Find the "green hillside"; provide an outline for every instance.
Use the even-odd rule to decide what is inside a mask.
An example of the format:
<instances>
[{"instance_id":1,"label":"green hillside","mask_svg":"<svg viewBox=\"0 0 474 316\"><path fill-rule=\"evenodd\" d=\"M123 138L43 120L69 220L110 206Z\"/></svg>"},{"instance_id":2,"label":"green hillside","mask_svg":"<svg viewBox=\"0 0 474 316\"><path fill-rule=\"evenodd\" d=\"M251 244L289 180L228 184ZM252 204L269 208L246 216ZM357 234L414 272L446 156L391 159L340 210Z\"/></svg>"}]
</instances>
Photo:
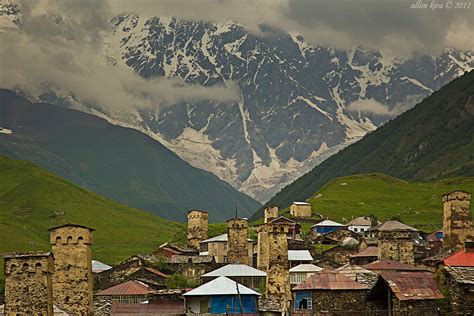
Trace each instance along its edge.
<instances>
[{"instance_id":1,"label":"green hillside","mask_svg":"<svg viewBox=\"0 0 474 316\"><path fill-rule=\"evenodd\" d=\"M338 177L356 174L377 172L406 180L424 182L439 179L466 176L474 176L474 70L460 77L425 99L416 106L367 135L362 139L337 153L294 182L283 189L270 200L267 205L273 204L285 208L294 200L306 200L330 181ZM251 218L256 219L262 216L261 210Z\"/></svg>"},{"instance_id":2,"label":"green hillside","mask_svg":"<svg viewBox=\"0 0 474 316\"><path fill-rule=\"evenodd\" d=\"M0 89L0 127L12 130L13 134L0 134L0 153L12 158L30 161L82 187L130 206L153 212L161 217L172 220L185 221L188 209L202 209L208 211L210 220L214 222L223 222L233 215L236 202L243 216L249 216L262 205L250 197L238 191L226 182L209 172L193 167L157 141L136 130L113 125L101 118L83 112L43 103L34 104L11 91Z\"/></svg>"},{"instance_id":3,"label":"green hillside","mask_svg":"<svg viewBox=\"0 0 474 316\"><path fill-rule=\"evenodd\" d=\"M13 251L44 250L50 249L48 228L61 224L70 222L89 226L96 229L93 250L93 255L95 259L109 263L116 263L135 253L148 253L184 230L184 224L168 221L147 212L128 207L76 186L71 183L28 162L15 160L0 155L0 253ZM3 275L3 268L0 268L0 280ZM4 282L0 282L0 293Z\"/></svg>"},{"instance_id":4,"label":"green hillside","mask_svg":"<svg viewBox=\"0 0 474 316\"><path fill-rule=\"evenodd\" d=\"M362 174L338 178L330 182L308 199L312 206L314 218L320 218L314 213L319 213L324 217L343 223L350 221L353 217L375 215L377 219L383 221L397 216L405 223L425 231L431 231L441 227L442 221L442 194L458 189L474 192L474 177L456 178L435 181L428 183L409 182L381 174ZM289 210L285 209L282 213L289 215Z\"/></svg>"}]
</instances>

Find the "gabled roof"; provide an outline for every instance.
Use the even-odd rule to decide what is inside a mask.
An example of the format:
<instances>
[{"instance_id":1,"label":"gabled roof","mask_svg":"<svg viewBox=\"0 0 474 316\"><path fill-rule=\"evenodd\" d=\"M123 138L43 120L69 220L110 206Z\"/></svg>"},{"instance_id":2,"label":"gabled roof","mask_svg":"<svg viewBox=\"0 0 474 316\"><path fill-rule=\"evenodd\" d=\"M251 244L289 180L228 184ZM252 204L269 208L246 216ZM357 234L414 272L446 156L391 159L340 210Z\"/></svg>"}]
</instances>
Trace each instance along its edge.
<instances>
[{"instance_id":1,"label":"gabled roof","mask_svg":"<svg viewBox=\"0 0 474 316\"><path fill-rule=\"evenodd\" d=\"M96 260L92 260L92 270L95 274L96 273L108 270L112 268L112 267L106 264Z\"/></svg>"},{"instance_id":2,"label":"gabled roof","mask_svg":"<svg viewBox=\"0 0 474 316\"><path fill-rule=\"evenodd\" d=\"M305 272L318 272L323 270L323 268L313 264L300 264L294 267L289 270L290 273Z\"/></svg>"},{"instance_id":3,"label":"gabled roof","mask_svg":"<svg viewBox=\"0 0 474 316\"><path fill-rule=\"evenodd\" d=\"M400 301L415 300L431 300L444 298L443 294L441 293L432 273L428 272L388 272L382 273L381 277L385 280L392 291Z\"/></svg>"},{"instance_id":4,"label":"gabled roof","mask_svg":"<svg viewBox=\"0 0 474 316\"><path fill-rule=\"evenodd\" d=\"M418 230L412 227L395 220L390 220L370 228L369 230L372 231L418 231Z\"/></svg>"},{"instance_id":5,"label":"gabled roof","mask_svg":"<svg viewBox=\"0 0 474 316\"><path fill-rule=\"evenodd\" d=\"M461 267L474 267L474 252L470 252L470 251L466 252L465 249L462 249L450 256L444 259L443 263L446 265L450 266Z\"/></svg>"},{"instance_id":6,"label":"gabled roof","mask_svg":"<svg viewBox=\"0 0 474 316\"><path fill-rule=\"evenodd\" d=\"M126 316L133 315L152 315L156 316L167 315L183 315L183 301L179 300L163 300L159 301L140 304L132 304L120 303L116 301L112 301L111 308L111 315L122 315Z\"/></svg>"},{"instance_id":7,"label":"gabled roof","mask_svg":"<svg viewBox=\"0 0 474 316\"><path fill-rule=\"evenodd\" d=\"M156 269L148 267L144 267L146 268L142 268L144 269L148 271L149 271L149 272L161 277L166 278L169 276L164 273Z\"/></svg>"},{"instance_id":8,"label":"gabled roof","mask_svg":"<svg viewBox=\"0 0 474 316\"><path fill-rule=\"evenodd\" d=\"M336 271L338 271L342 274L351 279L355 281L357 281L357 275L362 274L367 274L376 275L375 273L371 271L356 265L352 265L348 263L336 269Z\"/></svg>"},{"instance_id":9,"label":"gabled roof","mask_svg":"<svg viewBox=\"0 0 474 316\"><path fill-rule=\"evenodd\" d=\"M375 247L371 246L369 247L368 247L362 251L350 256L351 257L377 257L378 255L378 247Z\"/></svg>"},{"instance_id":10,"label":"gabled roof","mask_svg":"<svg viewBox=\"0 0 474 316\"><path fill-rule=\"evenodd\" d=\"M288 250L288 260L291 261L312 261L313 259L313 258L308 250Z\"/></svg>"},{"instance_id":11,"label":"gabled roof","mask_svg":"<svg viewBox=\"0 0 474 316\"><path fill-rule=\"evenodd\" d=\"M275 218L272 218L270 221L270 223L273 223L279 221L283 221L281 220L288 222L296 224L298 224L297 222L288 218L284 216L281 215Z\"/></svg>"},{"instance_id":12,"label":"gabled roof","mask_svg":"<svg viewBox=\"0 0 474 316\"><path fill-rule=\"evenodd\" d=\"M9 258L13 258L32 257L48 257L52 255L52 253L51 252L33 251L29 251L31 252L15 253L7 253L3 254L3 258L7 259Z\"/></svg>"},{"instance_id":13,"label":"gabled roof","mask_svg":"<svg viewBox=\"0 0 474 316\"><path fill-rule=\"evenodd\" d=\"M213 271L207 273L202 276L205 277L217 277L221 276L232 277L265 277L266 273L265 272L243 264L229 264Z\"/></svg>"},{"instance_id":14,"label":"gabled roof","mask_svg":"<svg viewBox=\"0 0 474 316\"><path fill-rule=\"evenodd\" d=\"M49 231L55 230L59 228L68 227L66 226L77 227L87 229L93 231L95 231L95 229L82 225L72 223L69 223L60 225L50 228L49 227Z\"/></svg>"},{"instance_id":15,"label":"gabled roof","mask_svg":"<svg viewBox=\"0 0 474 316\"><path fill-rule=\"evenodd\" d=\"M349 226L371 226L371 218L369 217L358 217L353 219L345 225Z\"/></svg>"},{"instance_id":16,"label":"gabled roof","mask_svg":"<svg viewBox=\"0 0 474 316\"><path fill-rule=\"evenodd\" d=\"M236 294L245 295L256 295L260 296L260 294L224 276L221 276L190 291L182 295L185 296L199 296L222 295L238 295Z\"/></svg>"},{"instance_id":17,"label":"gabled roof","mask_svg":"<svg viewBox=\"0 0 474 316\"><path fill-rule=\"evenodd\" d=\"M424 269L416 267L412 265L393 260L378 260L371 263L361 266L364 268L368 270L388 270L409 271L423 271Z\"/></svg>"},{"instance_id":18,"label":"gabled roof","mask_svg":"<svg viewBox=\"0 0 474 316\"><path fill-rule=\"evenodd\" d=\"M311 204L307 202L297 201L293 201L292 204L299 205L309 205Z\"/></svg>"},{"instance_id":19,"label":"gabled roof","mask_svg":"<svg viewBox=\"0 0 474 316\"><path fill-rule=\"evenodd\" d=\"M297 285L293 290L365 290L369 288L362 284L356 282L347 277L342 274L335 271L327 270L323 270L323 271L315 273L303 282Z\"/></svg>"},{"instance_id":20,"label":"gabled roof","mask_svg":"<svg viewBox=\"0 0 474 316\"><path fill-rule=\"evenodd\" d=\"M129 281L110 287L95 294L98 296L126 296L141 295L145 295L155 293L150 287L143 283L138 281L133 280Z\"/></svg>"},{"instance_id":21,"label":"gabled roof","mask_svg":"<svg viewBox=\"0 0 474 316\"><path fill-rule=\"evenodd\" d=\"M329 226L342 226L340 227L347 226L333 221L331 220L325 220L312 226L311 227Z\"/></svg>"},{"instance_id":22,"label":"gabled roof","mask_svg":"<svg viewBox=\"0 0 474 316\"><path fill-rule=\"evenodd\" d=\"M188 255L174 255L166 261L171 264L185 264L189 263L198 264L213 263L214 261L214 257L209 255L190 256Z\"/></svg>"},{"instance_id":23,"label":"gabled roof","mask_svg":"<svg viewBox=\"0 0 474 316\"><path fill-rule=\"evenodd\" d=\"M225 233L220 235L201 241L200 243L217 242L227 242L228 240L228 235L229 234ZM252 239L248 239L248 241L253 241Z\"/></svg>"}]
</instances>

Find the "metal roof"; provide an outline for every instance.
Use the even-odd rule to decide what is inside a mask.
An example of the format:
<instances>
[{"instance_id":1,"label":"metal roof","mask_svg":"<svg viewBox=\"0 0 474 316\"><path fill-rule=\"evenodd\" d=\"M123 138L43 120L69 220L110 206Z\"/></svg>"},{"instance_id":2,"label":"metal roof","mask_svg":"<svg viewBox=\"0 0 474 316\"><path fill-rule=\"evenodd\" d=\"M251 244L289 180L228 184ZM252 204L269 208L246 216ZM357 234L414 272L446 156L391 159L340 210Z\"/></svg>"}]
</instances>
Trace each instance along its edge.
<instances>
[{"instance_id":1,"label":"metal roof","mask_svg":"<svg viewBox=\"0 0 474 316\"><path fill-rule=\"evenodd\" d=\"M309 205L311 204L307 202L295 201L293 202L292 203L292 204L299 205Z\"/></svg>"},{"instance_id":2,"label":"metal roof","mask_svg":"<svg viewBox=\"0 0 474 316\"><path fill-rule=\"evenodd\" d=\"M364 268L370 270L389 270L410 271L417 271L424 270L424 269L416 267L412 265L393 260L378 260L371 263L361 266Z\"/></svg>"},{"instance_id":3,"label":"metal roof","mask_svg":"<svg viewBox=\"0 0 474 316\"><path fill-rule=\"evenodd\" d=\"M288 250L288 260L291 261L313 261L313 258L308 250Z\"/></svg>"},{"instance_id":4,"label":"metal roof","mask_svg":"<svg viewBox=\"0 0 474 316\"><path fill-rule=\"evenodd\" d=\"M112 268L112 267L106 264L96 260L92 260L92 272L96 273L108 270Z\"/></svg>"},{"instance_id":5,"label":"metal roof","mask_svg":"<svg viewBox=\"0 0 474 316\"><path fill-rule=\"evenodd\" d=\"M330 226L347 226L342 224L341 224L331 220L325 220L312 226L310 227Z\"/></svg>"},{"instance_id":6,"label":"metal roof","mask_svg":"<svg viewBox=\"0 0 474 316\"><path fill-rule=\"evenodd\" d=\"M362 251L359 252L349 257L377 257L378 255L378 247L375 247L372 246L368 247Z\"/></svg>"},{"instance_id":7,"label":"metal roof","mask_svg":"<svg viewBox=\"0 0 474 316\"><path fill-rule=\"evenodd\" d=\"M150 287L143 283L138 281L133 280L129 281L110 287L95 294L98 296L126 296L141 295L145 295L155 293Z\"/></svg>"},{"instance_id":8,"label":"metal roof","mask_svg":"<svg viewBox=\"0 0 474 316\"><path fill-rule=\"evenodd\" d=\"M371 222L372 222L370 217L358 217L353 219L345 225L349 226L371 226Z\"/></svg>"},{"instance_id":9,"label":"metal roof","mask_svg":"<svg viewBox=\"0 0 474 316\"><path fill-rule=\"evenodd\" d=\"M385 280L390 288L398 299L402 301L411 300L443 299L444 297L440 291L437 283L434 278L434 274L429 272L388 272L382 273L381 277Z\"/></svg>"},{"instance_id":10,"label":"metal roof","mask_svg":"<svg viewBox=\"0 0 474 316\"><path fill-rule=\"evenodd\" d=\"M357 275L360 274L367 274L376 275L375 273L371 271L356 265L352 265L348 263L336 269L336 271L338 271L347 277L355 281L357 281Z\"/></svg>"},{"instance_id":11,"label":"metal roof","mask_svg":"<svg viewBox=\"0 0 474 316\"><path fill-rule=\"evenodd\" d=\"M324 270L320 272L317 272L312 275L305 281L297 285L293 290L365 290L369 288L367 286L354 281L342 274L338 272L330 270Z\"/></svg>"},{"instance_id":12,"label":"metal roof","mask_svg":"<svg viewBox=\"0 0 474 316\"><path fill-rule=\"evenodd\" d=\"M205 277L217 277L221 276L232 277L263 277L267 276L265 272L254 268L244 264L229 264L213 271L207 273L202 276Z\"/></svg>"},{"instance_id":13,"label":"metal roof","mask_svg":"<svg viewBox=\"0 0 474 316\"><path fill-rule=\"evenodd\" d=\"M289 270L290 273L305 272L318 272L323 270L323 268L313 264L300 264L294 267Z\"/></svg>"},{"instance_id":14,"label":"metal roof","mask_svg":"<svg viewBox=\"0 0 474 316\"><path fill-rule=\"evenodd\" d=\"M220 235L201 241L200 243L218 242L227 242L228 240L228 235L229 234L225 233ZM252 239L248 239L248 241L253 241Z\"/></svg>"},{"instance_id":15,"label":"metal roof","mask_svg":"<svg viewBox=\"0 0 474 316\"><path fill-rule=\"evenodd\" d=\"M446 257L443 261L445 265L459 267L474 267L474 252L472 251L465 251L465 249L462 249L447 258Z\"/></svg>"},{"instance_id":16,"label":"metal roof","mask_svg":"<svg viewBox=\"0 0 474 316\"><path fill-rule=\"evenodd\" d=\"M200 296L223 295L238 295L236 294L245 295L256 295L260 296L260 294L224 276L221 276L194 289L184 294L184 296Z\"/></svg>"},{"instance_id":17,"label":"metal roof","mask_svg":"<svg viewBox=\"0 0 474 316\"><path fill-rule=\"evenodd\" d=\"M180 300L161 300L163 301L152 302L141 304L130 304L120 303L116 301L113 301L111 307L111 315L153 315L157 316L166 315L183 315L184 307L184 302Z\"/></svg>"},{"instance_id":18,"label":"metal roof","mask_svg":"<svg viewBox=\"0 0 474 316\"><path fill-rule=\"evenodd\" d=\"M371 231L418 231L418 230L412 227L395 220L390 220L392 221L387 221L380 224L369 229Z\"/></svg>"}]
</instances>

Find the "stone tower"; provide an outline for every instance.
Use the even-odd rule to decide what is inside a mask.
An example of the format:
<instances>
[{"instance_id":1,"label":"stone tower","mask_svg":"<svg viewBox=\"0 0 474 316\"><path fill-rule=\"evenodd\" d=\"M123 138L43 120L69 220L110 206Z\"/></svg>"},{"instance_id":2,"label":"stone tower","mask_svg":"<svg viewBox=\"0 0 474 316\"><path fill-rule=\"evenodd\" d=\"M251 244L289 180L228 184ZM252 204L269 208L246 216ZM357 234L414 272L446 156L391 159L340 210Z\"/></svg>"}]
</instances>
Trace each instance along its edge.
<instances>
[{"instance_id":1,"label":"stone tower","mask_svg":"<svg viewBox=\"0 0 474 316\"><path fill-rule=\"evenodd\" d=\"M266 295L275 299L280 303L282 310L287 310L289 307L289 302L291 299L289 270L288 251L288 244L287 237L289 226L284 224L272 225L271 224L267 227L268 235L268 265L266 271L267 271L266 288Z\"/></svg>"},{"instance_id":2,"label":"stone tower","mask_svg":"<svg viewBox=\"0 0 474 316\"><path fill-rule=\"evenodd\" d=\"M204 211L196 210L192 210L188 212L187 218L188 216L187 231L187 243L189 247L199 250L200 246L200 242L208 238L208 213Z\"/></svg>"},{"instance_id":3,"label":"stone tower","mask_svg":"<svg viewBox=\"0 0 474 316\"><path fill-rule=\"evenodd\" d=\"M54 257L53 293L54 299L54 304L67 312L79 315L93 315L93 287L92 264L92 253L91 246L93 243L93 229L84 226L73 224L64 224L50 229L50 240Z\"/></svg>"},{"instance_id":4,"label":"stone tower","mask_svg":"<svg viewBox=\"0 0 474 316\"><path fill-rule=\"evenodd\" d=\"M30 252L32 253L8 254L4 255L5 287L5 302L4 311L5 315L53 315L53 303L52 276L54 269L53 257L51 253Z\"/></svg>"},{"instance_id":5,"label":"stone tower","mask_svg":"<svg viewBox=\"0 0 474 316\"><path fill-rule=\"evenodd\" d=\"M227 231L228 235L227 248L228 248L227 255L227 259L228 263L233 264L238 263L247 265L251 266L251 258L249 257L248 236L248 219L241 219L235 218L227 221Z\"/></svg>"},{"instance_id":6,"label":"stone tower","mask_svg":"<svg viewBox=\"0 0 474 316\"><path fill-rule=\"evenodd\" d=\"M456 251L462 248L465 241L474 241L474 232L472 226L472 216L470 206L471 194L465 191L452 191L454 192L447 193L443 195L443 247L447 250Z\"/></svg>"},{"instance_id":7,"label":"stone tower","mask_svg":"<svg viewBox=\"0 0 474 316\"><path fill-rule=\"evenodd\" d=\"M414 251L413 236L411 232L403 231L381 231L378 235L378 260L394 260L413 265L415 261L414 258Z\"/></svg>"},{"instance_id":8,"label":"stone tower","mask_svg":"<svg viewBox=\"0 0 474 316\"><path fill-rule=\"evenodd\" d=\"M278 206L270 205L264 209L264 223L268 223L269 221L269 219L276 218L279 216L279 210Z\"/></svg>"},{"instance_id":9,"label":"stone tower","mask_svg":"<svg viewBox=\"0 0 474 316\"><path fill-rule=\"evenodd\" d=\"M267 272L268 268L269 253L268 236L270 229L271 231L272 225L270 224L262 224L256 227L257 233L257 261L256 265L257 269Z\"/></svg>"}]
</instances>

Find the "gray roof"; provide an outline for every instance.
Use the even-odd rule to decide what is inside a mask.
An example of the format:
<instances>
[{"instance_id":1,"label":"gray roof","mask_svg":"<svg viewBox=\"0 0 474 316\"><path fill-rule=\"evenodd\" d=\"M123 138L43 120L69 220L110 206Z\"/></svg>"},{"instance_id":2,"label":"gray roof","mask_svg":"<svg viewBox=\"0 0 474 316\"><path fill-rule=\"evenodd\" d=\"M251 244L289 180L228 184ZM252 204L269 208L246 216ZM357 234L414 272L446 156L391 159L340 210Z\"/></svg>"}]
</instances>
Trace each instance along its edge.
<instances>
[{"instance_id":1,"label":"gray roof","mask_svg":"<svg viewBox=\"0 0 474 316\"><path fill-rule=\"evenodd\" d=\"M182 255L175 255L173 256L167 260L168 263L173 264L186 264L190 262L190 260L193 264L197 264L212 263L214 259L214 257L213 256L205 255L194 256Z\"/></svg>"},{"instance_id":2,"label":"gray roof","mask_svg":"<svg viewBox=\"0 0 474 316\"><path fill-rule=\"evenodd\" d=\"M227 242L228 240L228 235L229 234L225 233L220 235L201 241L200 243L218 242ZM253 241L252 239L248 239L248 241L252 242Z\"/></svg>"},{"instance_id":3,"label":"gray roof","mask_svg":"<svg viewBox=\"0 0 474 316\"><path fill-rule=\"evenodd\" d=\"M203 277L217 277L221 276L232 277L265 277L266 273L265 272L243 264L229 264L227 265L203 275Z\"/></svg>"},{"instance_id":4,"label":"gray roof","mask_svg":"<svg viewBox=\"0 0 474 316\"><path fill-rule=\"evenodd\" d=\"M293 202L292 203L292 204L299 205L309 205L311 204L307 202L295 201Z\"/></svg>"},{"instance_id":5,"label":"gray roof","mask_svg":"<svg viewBox=\"0 0 474 316\"><path fill-rule=\"evenodd\" d=\"M255 295L260 296L260 294L224 276L220 276L220 277L202 285L182 295L185 296L200 296L223 295L238 295L236 294L245 295Z\"/></svg>"},{"instance_id":6,"label":"gray roof","mask_svg":"<svg viewBox=\"0 0 474 316\"><path fill-rule=\"evenodd\" d=\"M341 224L331 220L325 220L312 226L310 227L330 226L347 226L342 224Z\"/></svg>"},{"instance_id":7,"label":"gray roof","mask_svg":"<svg viewBox=\"0 0 474 316\"><path fill-rule=\"evenodd\" d=\"M106 264L96 260L92 260L92 270L95 274L96 273L111 269L112 267Z\"/></svg>"},{"instance_id":8,"label":"gray roof","mask_svg":"<svg viewBox=\"0 0 474 316\"><path fill-rule=\"evenodd\" d=\"M371 226L371 218L369 217L358 217L353 219L345 225L349 226Z\"/></svg>"},{"instance_id":9,"label":"gray roof","mask_svg":"<svg viewBox=\"0 0 474 316\"><path fill-rule=\"evenodd\" d=\"M371 228L370 227L370 231L418 231L418 230L414 228L400 222L393 220L389 221L387 221L380 224Z\"/></svg>"},{"instance_id":10,"label":"gray roof","mask_svg":"<svg viewBox=\"0 0 474 316\"><path fill-rule=\"evenodd\" d=\"M13 258L32 257L47 257L51 255L53 253L49 252L33 251L29 252L17 253L7 253L3 254L3 258L7 259L9 258Z\"/></svg>"},{"instance_id":11,"label":"gray roof","mask_svg":"<svg viewBox=\"0 0 474 316\"><path fill-rule=\"evenodd\" d=\"M313 258L308 250L288 250L288 260L291 261L313 261Z\"/></svg>"},{"instance_id":12,"label":"gray roof","mask_svg":"<svg viewBox=\"0 0 474 316\"><path fill-rule=\"evenodd\" d=\"M323 270L323 268L313 264L300 264L294 267L289 270L290 273L305 272L318 272Z\"/></svg>"}]
</instances>

